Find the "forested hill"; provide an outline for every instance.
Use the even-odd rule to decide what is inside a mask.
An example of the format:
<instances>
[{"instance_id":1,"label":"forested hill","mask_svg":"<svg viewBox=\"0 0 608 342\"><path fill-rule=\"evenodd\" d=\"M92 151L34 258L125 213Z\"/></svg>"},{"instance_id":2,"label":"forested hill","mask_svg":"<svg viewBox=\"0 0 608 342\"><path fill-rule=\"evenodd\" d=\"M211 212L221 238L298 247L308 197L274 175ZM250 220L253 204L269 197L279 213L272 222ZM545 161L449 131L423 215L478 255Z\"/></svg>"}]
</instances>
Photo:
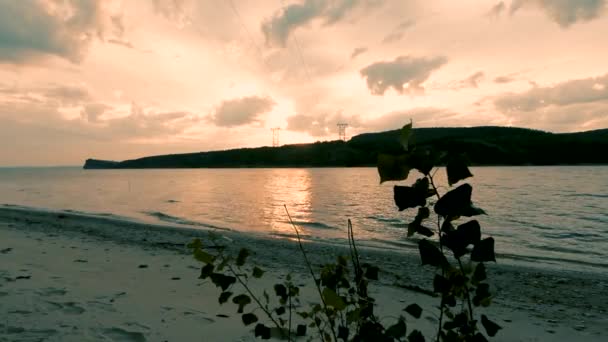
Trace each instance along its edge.
<instances>
[{"instance_id":1,"label":"forested hill","mask_svg":"<svg viewBox=\"0 0 608 342\"><path fill-rule=\"evenodd\" d=\"M414 129L414 139L417 146L429 146L444 151L465 152L473 165L547 165L570 164L608 164L608 129L574 133L563 133L559 134L521 128L499 127L474 127L470 128L422 128ZM375 165L378 153L400 153L399 136L400 129L390 131L357 135L347 142L339 141L320 142L309 144L286 145L278 147L245 148L219 151L153 156L119 162L88 159L84 164L85 169L130 168L209 168L232 167L289 167L360 166Z\"/></svg>"}]
</instances>

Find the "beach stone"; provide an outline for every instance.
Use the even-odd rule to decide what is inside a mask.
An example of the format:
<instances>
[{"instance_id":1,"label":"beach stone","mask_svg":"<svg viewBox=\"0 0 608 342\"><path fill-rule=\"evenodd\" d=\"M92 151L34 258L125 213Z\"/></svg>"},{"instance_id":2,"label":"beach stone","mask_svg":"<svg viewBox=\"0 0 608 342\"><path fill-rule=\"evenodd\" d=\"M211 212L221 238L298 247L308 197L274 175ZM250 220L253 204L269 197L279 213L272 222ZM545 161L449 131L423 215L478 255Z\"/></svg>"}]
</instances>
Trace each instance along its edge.
<instances>
[{"instance_id":1,"label":"beach stone","mask_svg":"<svg viewBox=\"0 0 608 342\"><path fill-rule=\"evenodd\" d=\"M138 268L143 269L144 268L148 268L148 265L144 264L142 264L138 266Z\"/></svg>"},{"instance_id":2,"label":"beach stone","mask_svg":"<svg viewBox=\"0 0 608 342\"><path fill-rule=\"evenodd\" d=\"M575 330L580 331L585 330L586 328L586 326L582 325L578 325L574 327Z\"/></svg>"}]
</instances>

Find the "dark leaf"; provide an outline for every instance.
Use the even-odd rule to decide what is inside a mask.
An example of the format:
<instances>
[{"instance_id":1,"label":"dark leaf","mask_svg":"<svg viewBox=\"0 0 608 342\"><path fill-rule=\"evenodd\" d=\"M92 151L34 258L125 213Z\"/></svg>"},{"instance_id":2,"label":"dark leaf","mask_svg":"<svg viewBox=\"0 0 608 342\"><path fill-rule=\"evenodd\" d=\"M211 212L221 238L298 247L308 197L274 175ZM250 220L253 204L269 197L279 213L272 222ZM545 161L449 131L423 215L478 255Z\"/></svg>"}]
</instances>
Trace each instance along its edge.
<instances>
[{"instance_id":1,"label":"dark leaf","mask_svg":"<svg viewBox=\"0 0 608 342\"><path fill-rule=\"evenodd\" d=\"M458 155L451 158L448 162L446 166L446 170L448 178L448 182L450 186L458 182L458 181L474 176L470 172L468 168L466 158L462 155Z\"/></svg>"},{"instance_id":2,"label":"dark leaf","mask_svg":"<svg viewBox=\"0 0 608 342\"><path fill-rule=\"evenodd\" d=\"M242 266L245 264L246 260L246 259L250 254L249 250L248 250L245 248L241 248L241 249L238 254L236 261L236 265L238 266Z\"/></svg>"},{"instance_id":3,"label":"dark leaf","mask_svg":"<svg viewBox=\"0 0 608 342\"><path fill-rule=\"evenodd\" d=\"M245 326L247 326L258 321L258 317L255 314L251 313L246 313L241 316L243 322Z\"/></svg>"},{"instance_id":4,"label":"dark leaf","mask_svg":"<svg viewBox=\"0 0 608 342\"><path fill-rule=\"evenodd\" d=\"M407 179L411 168L408 164L408 155L395 156L384 154L379 154L378 159L377 166L380 177L380 183L388 181L398 181Z\"/></svg>"},{"instance_id":5,"label":"dark leaf","mask_svg":"<svg viewBox=\"0 0 608 342\"><path fill-rule=\"evenodd\" d=\"M414 228L416 228L416 233L420 234L427 237L430 237L434 235L434 232L430 229L426 227L421 225L418 225Z\"/></svg>"},{"instance_id":6,"label":"dark leaf","mask_svg":"<svg viewBox=\"0 0 608 342\"><path fill-rule=\"evenodd\" d=\"M287 292L287 288L282 284L276 284L275 283L274 288L276 295L282 299L286 299L288 297Z\"/></svg>"},{"instance_id":7,"label":"dark leaf","mask_svg":"<svg viewBox=\"0 0 608 342\"><path fill-rule=\"evenodd\" d=\"M478 332L478 333L474 335L472 342L488 342L488 341L484 335Z\"/></svg>"},{"instance_id":8,"label":"dark leaf","mask_svg":"<svg viewBox=\"0 0 608 342\"><path fill-rule=\"evenodd\" d=\"M425 339L421 332L417 330L414 330L409 334L408 339L409 342L425 342Z\"/></svg>"},{"instance_id":9,"label":"dark leaf","mask_svg":"<svg viewBox=\"0 0 608 342\"><path fill-rule=\"evenodd\" d=\"M414 317L418 319L419 319L422 313L422 309L419 305L414 303L415 304L411 304L404 309L405 311Z\"/></svg>"},{"instance_id":10,"label":"dark leaf","mask_svg":"<svg viewBox=\"0 0 608 342\"><path fill-rule=\"evenodd\" d=\"M300 336L298 337L304 336L306 335L306 331L307 329L306 325L302 324L298 324L296 330L296 336Z\"/></svg>"},{"instance_id":11,"label":"dark leaf","mask_svg":"<svg viewBox=\"0 0 608 342\"><path fill-rule=\"evenodd\" d=\"M326 304L333 307L337 310L340 311L345 309L346 305L343 299L333 290L327 287L325 287L322 292L323 297Z\"/></svg>"},{"instance_id":12,"label":"dark leaf","mask_svg":"<svg viewBox=\"0 0 608 342\"><path fill-rule=\"evenodd\" d=\"M236 283L236 278L232 276L227 276L223 274L219 273L213 273L209 276L214 284L222 289L222 291L226 291L232 284Z\"/></svg>"},{"instance_id":13,"label":"dark leaf","mask_svg":"<svg viewBox=\"0 0 608 342\"><path fill-rule=\"evenodd\" d=\"M253 268L252 275L255 278L261 278L263 275L265 271L256 266Z\"/></svg>"},{"instance_id":14,"label":"dark leaf","mask_svg":"<svg viewBox=\"0 0 608 342\"><path fill-rule=\"evenodd\" d=\"M210 254L206 252L201 249L195 249L194 251L194 255L195 259L202 262L206 264L209 264L213 262L214 261L214 257Z\"/></svg>"},{"instance_id":15,"label":"dark leaf","mask_svg":"<svg viewBox=\"0 0 608 342\"><path fill-rule=\"evenodd\" d=\"M412 134L412 122L410 122L410 123L403 126L400 133L400 142L405 151L408 151L409 147L410 138Z\"/></svg>"},{"instance_id":16,"label":"dark leaf","mask_svg":"<svg viewBox=\"0 0 608 342\"><path fill-rule=\"evenodd\" d=\"M429 149L417 149L411 153L408 161L412 168L417 170L424 175L429 175L434 166L439 162L439 156L435 152Z\"/></svg>"},{"instance_id":17,"label":"dark leaf","mask_svg":"<svg viewBox=\"0 0 608 342\"><path fill-rule=\"evenodd\" d=\"M238 305L238 313L243 313L243 310L246 305L251 303L251 299L248 295L243 294L233 297L232 301L233 303Z\"/></svg>"},{"instance_id":18,"label":"dark leaf","mask_svg":"<svg viewBox=\"0 0 608 342\"><path fill-rule=\"evenodd\" d=\"M282 315L285 314L286 310L284 306L281 306L277 308L276 307L275 311L278 315Z\"/></svg>"},{"instance_id":19,"label":"dark leaf","mask_svg":"<svg viewBox=\"0 0 608 342\"><path fill-rule=\"evenodd\" d=\"M378 278L379 268L376 266L372 266L370 265L366 267L365 273L365 277L371 280L378 280Z\"/></svg>"},{"instance_id":20,"label":"dark leaf","mask_svg":"<svg viewBox=\"0 0 608 342\"><path fill-rule=\"evenodd\" d=\"M437 201L435 205L434 210L437 214L447 217L461 216L461 213L471 206L471 199L472 189L471 185L465 183L447 193Z\"/></svg>"},{"instance_id":21,"label":"dark leaf","mask_svg":"<svg viewBox=\"0 0 608 342\"><path fill-rule=\"evenodd\" d=\"M457 229L448 232L442 236L442 243L453 251L455 257L458 258L467 253L467 246L471 244L475 244L481 239L481 232L479 224L476 220L473 220L461 225Z\"/></svg>"},{"instance_id":22,"label":"dark leaf","mask_svg":"<svg viewBox=\"0 0 608 342\"><path fill-rule=\"evenodd\" d=\"M425 239L419 241L418 245L421 258L422 265L429 265L437 267L447 264L447 261L443 255L435 245L429 241Z\"/></svg>"},{"instance_id":23,"label":"dark leaf","mask_svg":"<svg viewBox=\"0 0 608 342\"><path fill-rule=\"evenodd\" d=\"M420 207L419 209L418 207L418 212L415 218L416 220L420 220L421 221L430 217L430 209L427 207Z\"/></svg>"},{"instance_id":24,"label":"dark leaf","mask_svg":"<svg viewBox=\"0 0 608 342\"><path fill-rule=\"evenodd\" d=\"M502 327L495 323L489 320L486 316L482 314L481 317L481 322L485 329L487 333L490 337L494 337L498 331L498 330L502 329Z\"/></svg>"},{"instance_id":25,"label":"dark leaf","mask_svg":"<svg viewBox=\"0 0 608 342\"><path fill-rule=\"evenodd\" d=\"M349 334L349 330L347 327L343 326L339 326L338 329L338 339L342 339L344 341L348 341Z\"/></svg>"},{"instance_id":26,"label":"dark leaf","mask_svg":"<svg viewBox=\"0 0 608 342\"><path fill-rule=\"evenodd\" d=\"M447 293L450 289L451 285L448 279L447 279L441 275L437 274L436 274L433 282L434 292L439 293Z\"/></svg>"},{"instance_id":27,"label":"dark leaf","mask_svg":"<svg viewBox=\"0 0 608 342\"><path fill-rule=\"evenodd\" d=\"M405 321L401 316L397 323L389 327L386 331L386 335L387 335L394 338L395 339L400 339L406 335L407 329Z\"/></svg>"},{"instance_id":28,"label":"dark leaf","mask_svg":"<svg viewBox=\"0 0 608 342\"><path fill-rule=\"evenodd\" d=\"M471 254L471 260L474 261L481 262L492 261L496 261L495 257L494 246L494 240L491 236L476 243L474 248Z\"/></svg>"},{"instance_id":29,"label":"dark leaf","mask_svg":"<svg viewBox=\"0 0 608 342\"><path fill-rule=\"evenodd\" d=\"M218 299L219 303L222 304L226 302L228 302L227 301L233 293L228 291L221 293Z\"/></svg>"},{"instance_id":30,"label":"dark leaf","mask_svg":"<svg viewBox=\"0 0 608 342\"><path fill-rule=\"evenodd\" d=\"M202 248L202 243L200 239L199 238L195 238L192 242L187 244L187 247L191 249L198 249Z\"/></svg>"},{"instance_id":31,"label":"dark leaf","mask_svg":"<svg viewBox=\"0 0 608 342\"><path fill-rule=\"evenodd\" d=\"M199 277L199 279L205 279L207 278L213 273L214 269L214 265L212 264L207 264L201 268L201 273Z\"/></svg>"},{"instance_id":32,"label":"dark leaf","mask_svg":"<svg viewBox=\"0 0 608 342\"><path fill-rule=\"evenodd\" d=\"M426 205L426 198L425 194L421 194L419 191L412 187L406 186L394 186L394 200L400 212L408 208L413 208L418 206L422 206Z\"/></svg>"},{"instance_id":33,"label":"dark leaf","mask_svg":"<svg viewBox=\"0 0 608 342\"><path fill-rule=\"evenodd\" d=\"M491 294L489 290L489 284L485 283L482 283L478 284L475 292L475 296L473 298L473 304L476 306L486 306L490 304L491 298Z\"/></svg>"},{"instance_id":34,"label":"dark leaf","mask_svg":"<svg viewBox=\"0 0 608 342\"><path fill-rule=\"evenodd\" d=\"M254 331L255 337L260 337L263 339L267 340L271 338L271 332L270 328L260 323L259 322L256 326Z\"/></svg>"},{"instance_id":35,"label":"dark leaf","mask_svg":"<svg viewBox=\"0 0 608 342\"><path fill-rule=\"evenodd\" d=\"M476 266L472 279L474 283L478 283L485 280L487 278L485 266L483 263L480 263Z\"/></svg>"}]
</instances>

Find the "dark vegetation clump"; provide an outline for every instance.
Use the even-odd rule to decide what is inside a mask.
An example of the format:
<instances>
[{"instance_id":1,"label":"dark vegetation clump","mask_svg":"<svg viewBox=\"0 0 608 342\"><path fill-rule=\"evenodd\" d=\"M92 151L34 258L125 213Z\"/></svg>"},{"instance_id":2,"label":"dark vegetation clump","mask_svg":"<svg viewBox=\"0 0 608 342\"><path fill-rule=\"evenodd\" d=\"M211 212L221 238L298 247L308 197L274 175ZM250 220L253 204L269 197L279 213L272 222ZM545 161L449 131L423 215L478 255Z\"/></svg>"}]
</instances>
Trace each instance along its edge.
<instances>
[{"instance_id":1,"label":"dark vegetation clump","mask_svg":"<svg viewBox=\"0 0 608 342\"><path fill-rule=\"evenodd\" d=\"M437 331L426 339L440 341L486 341L502 328L484 315L475 314L475 308L490 306L492 297L487 279L485 263L495 261L493 237L482 238L480 223L470 217L485 214L483 210L474 206L471 200L472 186L467 183L457 184L472 175L467 166L467 160L463 154L441 152L427 147L411 147L412 124L407 124L399 133L400 149L395 154L378 156L378 169L381 182L406 180L413 169L423 175L408 186L394 185L394 199L398 210L418 210L415 218L408 226L408 236L419 235L424 237L418 243L421 265L431 265L435 273L432 287L439 300L439 315ZM249 282L264 276L265 271L258 266L247 264L250 253L248 249L242 248L236 256L229 254L213 235L204 243L198 239L189 244L195 258L204 264L199 278L208 279L221 290L218 299L220 304L233 303L245 326L252 326L256 337L267 339L274 337L291 341L298 339L325 341L425 341L425 335L415 327L425 308L415 303L403 307L404 314L397 317L380 319L373 308L379 304L368 289L378 278L379 266L361 262L350 220L348 226L349 255L338 257L335 262L326 264L319 270L314 269L300 240L298 229L294 224L299 248L318 296L318 302L304 306L300 301L300 287L293 283L291 276L258 294L254 293ZM445 165L450 189L442 195L437 189L433 176L437 165Z\"/></svg>"}]
</instances>

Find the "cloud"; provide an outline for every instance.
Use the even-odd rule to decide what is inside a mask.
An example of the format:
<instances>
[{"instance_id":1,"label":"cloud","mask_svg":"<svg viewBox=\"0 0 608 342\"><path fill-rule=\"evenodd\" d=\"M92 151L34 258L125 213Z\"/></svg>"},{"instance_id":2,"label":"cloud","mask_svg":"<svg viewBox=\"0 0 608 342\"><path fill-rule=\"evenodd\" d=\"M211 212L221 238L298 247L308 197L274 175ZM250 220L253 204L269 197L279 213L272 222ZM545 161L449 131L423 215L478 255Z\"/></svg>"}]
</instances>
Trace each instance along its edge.
<instances>
[{"instance_id":1,"label":"cloud","mask_svg":"<svg viewBox=\"0 0 608 342\"><path fill-rule=\"evenodd\" d=\"M410 19L409 19L400 23L393 31L386 35L382 41L382 43L388 44L389 43L396 42L402 39L404 34L406 30L415 25L415 21Z\"/></svg>"},{"instance_id":2,"label":"cloud","mask_svg":"<svg viewBox=\"0 0 608 342\"><path fill-rule=\"evenodd\" d=\"M356 128L361 126L361 121L359 115L346 116L341 112L337 112L332 114L297 114L287 118L287 129L292 131L305 132L314 137L325 137L338 132L337 123L347 123L349 127Z\"/></svg>"},{"instance_id":3,"label":"cloud","mask_svg":"<svg viewBox=\"0 0 608 342\"><path fill-rule=\"evenodd\" d=\"M400 94L407 93L418 93L424 91L422 84L430 77L431 73L447 63L447 58L443 56L433 57L422 57L400 56L393 61L383 61L374 63L366 67L360 71L361 76L366 78L368 87L373 95L384 95L387 89L392 88Z\"/></svg>"},{"instance_id":4,"label":"cloud","mask_svg":"<svg viewBox=\"0 0 608 342\"><path fill-rule=\"evenodd\" d=\"M176 24L179 28L183 28L191 22L191 18L189 14L188 3L186 0L153 0L153 6L155 11L159 14L163 16L170 21Z\"/></svg>"},{"instance_id":5,"label":"cloud","mask_svg":"<svg viewBox=\"0 0 608 342\"><path fill-rule=\"evenodd\" d=\"M546 87L534 86L527 91L520 93L505 93L494 98L494 106L511 120L511 124L548 129L555 131L568 131L579 130L583 127L605 127L608 122L608 74L602 76L568 81Z\"/></svg>"},{"instance_id":6,"label":"cloud","mask_svg":"<svg viewBox=\"0 0 608 342\"><path fill-rule=\"evenodd\" d=\"M230 127L246 125L260 121L260 115L271 111L275 104L273 100L266 97L251 96L228 100L222 102L215 111L215 113L208 119L217 126L226 127Z\"/></svg>"},{"instance_id":7,"label":"cloud","mask_svg":"<svg viewBox=\"0 0 608 342\"><path fill-rule=\"evenodd\" d=\"M509 13L513 14L526 7L535 7L540 9L545 12L548 17L562 27L566 28L578 22L583 22L590 21L599 17L606 11L606 0L578 0L574 1L568 0L514 0L511 4Z\"/></svg>"},{"instance_id":8,"label":"cloud","mask_svg":"<svg viewBox=\"0 0 608 342\"><path fill-rule=\"evenodd\" d=\"M0 62L21 63L34 59L51 56L59 57L74 63L78 63L82 61L92 41L96 38L102 38L106 27L116 25L119 21L112 22L105 12L102 1L89 0L91 1L68 0L63 2L55 1L0 1Z\"/></svg>"},{"instance_id":9,"label":"cloud","mask_svg":"<svg viewBox=\"0 0 608 342\"><path fill-rule=\"evenodd\" d=\"M356 47L352 52L350 57L351 59L355 59L358 56L368 51L368 48L366 47Z\"/></svg>"},{"instance_id":10,"label":"cloud","mask_svg":"<svg viewBox=\"0 0 608 342\"><path fill-rule=\"evenodd\" d=\"M510 83L516 80L515 79L515 78L509 75L504 75L502 76L496 76L498 77L494 78L494 82L500 84Z\"/></svg>"},{"instance_id":11,"label":"cloud","mask_svg":"<svg viewBox=\"0 0 608 342\"><path fill-rule=\"evenodd\" d=\"M106 42L116 45L131 49L133 49L135 48L131 42L123 40L117 39L110 39Z\"/></svg>"},{"instance_id":12,"label":"cloud","mask_svg":"<svg viewBox=\"0 0 608 342\"><path fill-rule=\"evenodd\" d=\"M574 104L598 102L599 101L608 101L608 74L603 76L567 81L553 86L543 87L535 86L523 93L508 93L500 95L494 99L494 104L496 108L503 112L522 111L529 112L550 106L564 106Z\"/></svg>"},{"instance_id":13,"label":"cloud","mask_svg":"<svg viewBox=\"0 0 608 342\"><path fill-rule=\"evenodd\" d=\"M102 103L89 103L84 105L81 111L81 118L89 122L94 123L99 122L99 117L104 114L105 111L113 109L112 107L106 104Z\"/></svg>"},{"instance_id":14,"label":"cloud","mask_svg":"<svg viewBox=\"0 0 608 342\"><path fill-rule=\"evenodd\" d=\"M278 11L270 18L263 21L261 25L261 29L266 39L266 43L272 46L285 47L291 33L298 28L308 24L317 19L321 19L325 25L331 25L341 20L352 11L359 7L372 7L380 5L383 1L379 0L305 0L301 3L291 4Z\"/></svg>"},{"instance_id":15,"label":"cloud","mask_svg":"<svg viewBox=\"0 0 608 342\"><path fill-rule=\"evenodd\" d=\"M485 77L485 73L482 71L478 71L476 72L460 82L460 88L478 88L479 82L481 82Z\"/></svg>"},{"instance_id":16,"label":"cloud","mask_svg":"<svg viewBox=\"0 0 608 342\"><path fill-rule=\"evenodd\" d=\"M486 14L488 17L495 18L499 17L506 9L506 5L505 5L504 1L500 1L493 6L492 7Z\"/></svg>"}]
</instances>

